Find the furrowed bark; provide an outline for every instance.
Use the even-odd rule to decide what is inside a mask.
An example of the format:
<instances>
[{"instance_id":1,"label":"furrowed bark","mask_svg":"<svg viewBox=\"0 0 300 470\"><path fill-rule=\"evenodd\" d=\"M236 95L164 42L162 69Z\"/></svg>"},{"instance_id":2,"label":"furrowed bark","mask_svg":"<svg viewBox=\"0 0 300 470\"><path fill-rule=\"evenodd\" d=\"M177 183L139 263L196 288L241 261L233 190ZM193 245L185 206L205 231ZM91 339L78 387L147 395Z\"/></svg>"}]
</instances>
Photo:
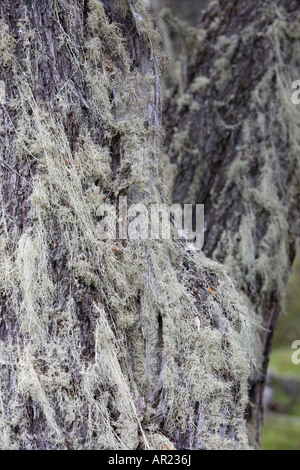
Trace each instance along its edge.
<instances>
[{"instance_id":1,"label":"furrowed bark","mask_svg":"<svg viewBox=\"0 0 300 470\"><path fill-rule=\"evenodd\" d=\"M99 239L99 208L104 202L118 208L119 196L128 196L128 203L165 203L164 187L162 183L160 86L163 60L159 51L157 36L141 1L53 0L43 2L24 0L13 3L3 0L0 6L1 189L0 284L0 441L1 449L203 449L218 448L239 449L248 447L244 415L248 402L248 379L253 358L253 329L249 311L222 267L199 253L190 253L183 242L170 240L130 241Z\"/></svg>"},{"instance_id":2,"label":"furrowed bark","mask_svg":"<svg viewBox=\"0 0 300 470\"><path fill-rule=\"evenodd\" d=\"M172 34L182 37L182 69L179 83L166 101L165 123L166 131L166 145L174 176L173 195L174 202L205 204L205 222L206 226L204 251L207 256L223 263L235 280L264 329L260 332L262 346L258 346L259 371L251 377L250 405L247 412L252 444L259 446L263 412L263 392L273 333L279 312L284 308L285 287L295 254L295 242L299 234L299 139L300 108L292 103L292 83L299 78L300 47L299 6L297 1L218 1L204 13L198 28L191 28L165 13L165 20Z\"/></svg>"}]
</instances>

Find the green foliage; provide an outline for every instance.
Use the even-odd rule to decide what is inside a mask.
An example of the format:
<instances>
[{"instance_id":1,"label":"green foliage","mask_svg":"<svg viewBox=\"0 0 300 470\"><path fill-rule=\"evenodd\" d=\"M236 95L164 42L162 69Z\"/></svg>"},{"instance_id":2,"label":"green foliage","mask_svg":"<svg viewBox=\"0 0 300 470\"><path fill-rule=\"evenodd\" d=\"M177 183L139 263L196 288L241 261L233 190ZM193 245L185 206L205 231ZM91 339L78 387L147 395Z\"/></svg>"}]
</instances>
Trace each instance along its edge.
<instances>
[{"instance_id":1,"label":"green foliage","mask_svg":"<svg viewBox=\"0 0 300 470\"><path fill-rule=\"evenodd\" d=\"M300 446L300 418L293 418L285 415L281 415L273 413L267 417L263 435L262 440L262 446L263 450L299 450Z\"/></svg>"},{"instance_id":2,"label":"green foliage","mask_svg":"<svg viewBox=\"0 0 300 470\"><path fill-rule=\"evenodd\" d=\"M285 376L289 376L294 377L300 379L300 370L299 365L293 364L291 359L292 355L295 350L291 348L292 343L290 343L289 347L280 347L282 348L275 347L271 354L269 368L275 372ZM286 343L290 340L286 339Z\"/></svg>"},{"instance_id":3,"label":"green foliage","mask_svg":"<svg viewBox=\"0 0 300 470\"><path fill-rule=\"evenodd\" d=\"M300 382L300 366L292 363L292 354L295 350L290 347L295 340L300 339L299 320L300 302L299 293L300 271L299 252L294 264L287 288L287 292L286 313L280 317L278 323L275 333L274 347L271 354L269 368L271 375L271 381L269 385L273 394L270 407L278 413L267 414L265 424L262 444L264 449L299 450L300 446L299 436L300 434L300 402L299 398Z\"/></svg>"},{"instance_id":4,"label":"green foliage","mask_svg":"<svg viewBox=\"0 0 300 470\"><path fill-rule=\"evenodd\" d=\"M282 314L278 321L278 325L275 334L274 341L275 357L271 357L271 361L277 361L277 355L280 362L281 350L284 357L284 352L285 350L288 357L288 351L292 343L300 338L300 321L299 323L300 305L299 287L300 279L300 261L299 248L298 250L298 254L293 267L292 272L287 285L286 306L286 312Z\"/></svg>"}]
</instances>

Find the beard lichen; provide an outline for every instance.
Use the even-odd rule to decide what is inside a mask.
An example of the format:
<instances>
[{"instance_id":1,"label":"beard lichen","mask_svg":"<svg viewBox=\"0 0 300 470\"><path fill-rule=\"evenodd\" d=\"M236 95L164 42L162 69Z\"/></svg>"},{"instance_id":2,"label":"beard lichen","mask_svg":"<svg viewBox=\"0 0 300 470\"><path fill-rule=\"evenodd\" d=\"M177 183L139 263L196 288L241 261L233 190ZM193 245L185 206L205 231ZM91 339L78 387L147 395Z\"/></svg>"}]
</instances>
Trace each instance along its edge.
<instances>
[{"instance_id":1,"label":"beard lichen","mask_svg":"<svg viewBox=\"0 0 300 470\"><path fill-rule=\"evenodd\" d=\"M46 43L35 26L30 10L26 12L32 24L23 48L32 48L22 59L12 53L10 61L15 92L8 94L3 112L15 134L7 153L11 163L18 162L20 186L29 188L27 222L23 228L13 225L5 198L5 183L2 175L1 202L3 231L0 237L1 272L0 369L0 448L5 449L160 449L181 446L210 449L240 449L248 447L244 415L248 400L248 379L253 362L253 326L250 314L235 286L222 267L199 253L189 253L181 242L169 241L120 242L97 239L97 209L102 201L117 205L117 196L125 187L129 200L147 204L161 202L165 198L161 182L160 59L154 40L156 33L145 20L142 2L117 2L118 9L123 4L121 19L111 7L109 18L106 2L89 0L83 45L75 47L80 8L64 12L64 29L58 24L65 3L51 2L50 18L61 32L60 44L67 44L73 71L66 79L57 79L55 98L43 99L39 91L38 76L32 69L35 59L40 60ZM133 60L133 51L122 28L122 16L136 32L139 50L134 49L141 62ZM7 33L7 28L2 25L2 36Z\"/></svg>"},{"instance_id":2,"label":"beard lichen","mask_svg":"<svg viewBox=\"0 0 300 470\"><path fill-rule=\"evenodd\" d=\"M203 18L203 23L207 24L207 40L198 51L198 57L183 56L181 77L169 92L168 115L166 119L168 152L173 166L172 194L175 202L196 203L206 203L208 223L204 251L215 259L221 260L235 280L250 309L255 313L257 323L268 329L273 328L277 312L284 310L286 284L294 252L295 241L299 235L299 159L300 141L299 134L300 118L299 107L292 103L292 84L297 78L300 60L299 14L295 6L268 1L260 5L258 14L237 20L239 12L235 11L229 27L227 22L232 12L231 4L223 8L222 2L214 2ZM269 344L262 346L258 336L254 347L259 371L255 373L254 383L264 381L262 369L266 367ZM213 26L209 22L215 15L220 11L220 17ZM251 8L250 3L240 2L240 8ZM223 222L223 228L215 223L219 217ZM265 343L269 343L270 334L265 334ZM252 441L257 443L257 426L255 425L256 436ZM187 87L181 87L184 79Z\"/></svg>"}]
</instances>

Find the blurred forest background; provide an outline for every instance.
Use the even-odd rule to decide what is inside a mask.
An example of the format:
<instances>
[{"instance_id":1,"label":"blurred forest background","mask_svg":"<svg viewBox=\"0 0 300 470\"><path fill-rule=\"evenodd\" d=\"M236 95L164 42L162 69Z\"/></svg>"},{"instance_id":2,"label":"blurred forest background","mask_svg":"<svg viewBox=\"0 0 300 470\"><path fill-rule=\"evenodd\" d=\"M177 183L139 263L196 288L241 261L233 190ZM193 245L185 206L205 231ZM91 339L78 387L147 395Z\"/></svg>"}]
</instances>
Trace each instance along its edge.
<instances>
[{"instance_id":1,"label":"blurred forest background","mask_svg":"<svg viewBox=\"0 0 300 470\"><path fill-rule=\"evenodd\" d=\"M262 444L264 450L300 450L300 366L292 363L291 359L292 351L291 346L294 341L300 339L300 324L299 320L300 304L300 259L299 242L298 244L298 255L293 267L293 271L288 284L286 308L286 314L280 317L275 334L273 349L270 360L268 386L265 395L267 411L266 412L265 425Z\"/></svg>"},{"instance_id":2,"label":"blurred forest background","mask_svg":"<svg viewBox=\"0 0 300 470\"><path fill-rule=\"evenodd\" d=\"M300 366L292 363L291 357L294 351L291 346L294 341L300 339L300 323L299 319L300 305L300 251L298 242L298 253L287 288L286 305L286 313L280 317L275 334L268 375L268 386L265 392L265 405L266 411L264 431L262 441L262 450L300 450ZM176 73L176 61L180 53L180 44L176 44L176 38L171 37L171 51L170 44L166 39L166 33L164 23L167 10L162 9L167 8L181 20L192 26L196 26L203 10L209 5L210 0L149 0L163 34L166 47L171 58L170 65L169 84L172 84L172 74Z\"/></svg>"}]
</instances>

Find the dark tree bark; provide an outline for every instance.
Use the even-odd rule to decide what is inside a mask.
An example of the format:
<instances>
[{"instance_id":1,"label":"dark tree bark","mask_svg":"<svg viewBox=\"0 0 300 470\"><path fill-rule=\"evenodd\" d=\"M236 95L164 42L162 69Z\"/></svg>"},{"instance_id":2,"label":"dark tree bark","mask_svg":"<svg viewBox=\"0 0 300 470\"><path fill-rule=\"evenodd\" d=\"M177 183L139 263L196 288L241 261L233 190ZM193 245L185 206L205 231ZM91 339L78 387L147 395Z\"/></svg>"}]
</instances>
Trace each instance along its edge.
<instances>
[{"instance_id":1,"label":"dark tree bark","mask_svg":"<svg viewBox=\"0 0 300 470\"><path fill-rule=\"evenodd\" d=\"M117 207L119 195L127 196L129 202L158 203L165 200L161 161L161 121L160 98L161 72L164 61L159 51L157 36L141 1L20 0L15 2L3 0L0 6L1 191L0 276L0 448L5 449L173 449L248 448L244 413L249 401L247 384L253 357L253 329L249 311L222 266L197 253L188 252L183 242L165 241L126 242L98 240L98 207L104 201Z\"/></svg>"},{"instance_id":2,"label":"dark tree bark","mask_svg":"<svg viewBox=\"0 0 300 470\"><path fill-rule=\"evenodd\" d=\"M206 229L204 251L207 256L223 263L232 275L264 329L260 333L262 347L258 347L259 370L251 377L251 406L247 409L252 444L259 445L263 411L262 398L273 333L278 315L284 306L285 286L295 254L295 242L299 234L299 147L300 108L292 103L292 83L299 78L300 49L299 6L297 1L218 1L204 14L197 29L186 27L168 14L165 21L173 35L181 36L182 70L179 83L166 103L165 123L167 151L174 169L173 199L177 202L205 204Z\"/></svg>"}]
</instances>

